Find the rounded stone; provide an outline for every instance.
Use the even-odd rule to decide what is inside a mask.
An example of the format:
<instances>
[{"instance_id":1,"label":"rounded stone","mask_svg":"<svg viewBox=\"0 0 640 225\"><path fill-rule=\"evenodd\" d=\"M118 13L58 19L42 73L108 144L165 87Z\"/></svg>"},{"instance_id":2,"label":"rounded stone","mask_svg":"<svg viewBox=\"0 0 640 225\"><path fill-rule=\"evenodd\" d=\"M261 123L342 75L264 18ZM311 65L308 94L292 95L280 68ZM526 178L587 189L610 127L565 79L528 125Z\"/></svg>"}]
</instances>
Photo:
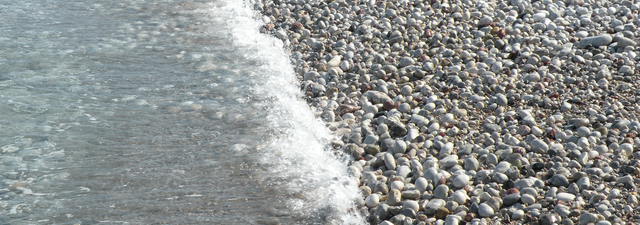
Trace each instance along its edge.
<instances>
[{"instance_id":1,"label":"rounded stone","mask_svg":"<svg viewBox=\"0 0 640 225\"><path fill-rule=\"evenodd\" d=\"M481 203L478 208L478 215L481 217L492 217L494 214L495 213L493 208L489 205L486 203Z\"/></svg>"},{"instance_id":2,"label":"rounded stone","mask_svg":"<svg viewBox=\"0 0 640 225\"><path fill-rule=\"evenodd\" d=\"M457 174L459 175L455 175L452 180L452 185L456 188L460 188L464 187L469 184L470 178L468 175L464 174Z\"/></svg>"},{"instance_id":3,"label":"rounded stone","mask_svg":"<svg viewBox=\"0 0 640 225\"><path fill-rule=\"evenodd\" d=\"M367 197L365 200L365 205L370 208L373 208L379 205L380 201L380 196L377 194L372 194L368 196Z\"/></svg>"}]
</instances>

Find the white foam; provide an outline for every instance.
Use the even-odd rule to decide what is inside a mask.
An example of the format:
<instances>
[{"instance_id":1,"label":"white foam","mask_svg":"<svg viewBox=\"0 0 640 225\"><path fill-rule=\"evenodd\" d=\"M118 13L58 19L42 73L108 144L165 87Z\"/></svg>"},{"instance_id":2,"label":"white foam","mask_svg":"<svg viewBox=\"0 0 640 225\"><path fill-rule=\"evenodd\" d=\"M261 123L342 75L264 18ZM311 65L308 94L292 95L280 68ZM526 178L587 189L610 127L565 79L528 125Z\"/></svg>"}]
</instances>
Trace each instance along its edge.
<instances>
[{"instance_id":1,"label":"white foam","mask_svg":"<svg viewBox=\"0 0 640 225\"><path fill-rule=\"evenodd\" d=\"M285 181L281 186L294 196L288 202L295 212L311 216L321 214L328 217L326 223L337 224L364 224L364 219L355 209L355 202L361 198L355 179L349 176L347 170L347 159L337 157L327 147L331 139L335 138L323 123L315 115L307 103L303 100L298 81L282 42L274 37L258 32L263 23L256 19L261 17L252 8L252 1L226 0L222 6L213 6L212 16L225 20L234 40L234 44L247 60L255 60L259 64L244 75L262 81L253 90L256 94L271 100L263 106L270 116L264 119L280 134L274 140L264 145L259 154L264 154L263 161L270 165L269 174Z\"/></svg>"}]
</instances>

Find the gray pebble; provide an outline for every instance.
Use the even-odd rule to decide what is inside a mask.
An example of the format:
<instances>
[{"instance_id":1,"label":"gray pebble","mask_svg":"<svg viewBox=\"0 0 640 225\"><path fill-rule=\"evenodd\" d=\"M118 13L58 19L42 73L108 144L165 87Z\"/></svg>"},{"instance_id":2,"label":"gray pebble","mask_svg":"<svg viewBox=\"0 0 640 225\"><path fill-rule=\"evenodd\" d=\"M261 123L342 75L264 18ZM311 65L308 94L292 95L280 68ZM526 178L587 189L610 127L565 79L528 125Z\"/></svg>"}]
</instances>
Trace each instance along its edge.
<instances>
[{"instance_id":1,"label":"gray pebble","mask_svg":"<svg viewBox=\"0 0 640 225\"><path fill-rule=\"evenodd\" d=\"M610 44L613 40L612 36L608 34L600 34L602 35L593 36L584 38L579 42L575 45L579 48L593 47L597 47L604 46Z\"/></svg>"},{"instance_id":2,"label":"gray pebble","mask_svg":"<svg viewBox=\"0 0 640 225\"><path fill-rule=\"evenodd\" d=\"M564 192L560 193L559 192L556 196L557 199L562 201L569 202L575 200L576 196L573 194L568 193Z\"/></svg>"},{"instance_id":3,"label":"gray pebble","mask_svg":"<svg viewBox=\"0 0 640 225\"><path fill-rule=\"evenodd\" d=\"M617 35L613 37L613 42L616 42L620 47L635 46L636 44L636 42L635 41L631 39L620 35Z\"/></svg>"},{"instance_id":4,"label":"gray pebble","mask_svg":"<svg viewBox=\"0 0 640 225\"><path fill-rule=\"evenodd\" d=\"M434 197L438 199L446 199L448 196L449 188L447 185L443 184L441 184L436 187L433 193Z\"/></svg>"},{"instance_id":5,"label":"gray pebble","mask_svg":"<svg viewBox=\"0 0 640 225\"><path fill-rule=\"evenodd\" d=\"M464 187L469 184L470 178L468 175L464 174L458 174L460 175L455 175L452 180L452 185L456 188L460 188Z\"/></svg>"},{"instance_id":6,"label":"gray pebble","mask_svg":"<svg viewBox=\"0 0 640 225\"><path fill-rule=\"evenodd\" d=\"M372 208L373 208L379 205L380 197L378 194L372 194L366 197L368 198L365 199L365 203L367 207Z\"/></svg>"},{"instance_id":7,"label":"gray pebble","mask_svg":"<svg viewBox=\"0 0 640 225\"><path fill-rule=\"evenodd\" d=\"M384 162L387 169L394 170L396 169L396 161L392 154L388 153L385 153L384 156Z\"/></svg>"},{"instance_id":8,"label":"gray pebble","mask_svg":"<svg viewBox=\"0 0 640 225\"><path fill-rule=\"evenodd\" d=\"M478 208L478 215L481 217L492 217L494 214L495 213L493 208L486 203L481 203Z\"/></svg>"}]
</instances>

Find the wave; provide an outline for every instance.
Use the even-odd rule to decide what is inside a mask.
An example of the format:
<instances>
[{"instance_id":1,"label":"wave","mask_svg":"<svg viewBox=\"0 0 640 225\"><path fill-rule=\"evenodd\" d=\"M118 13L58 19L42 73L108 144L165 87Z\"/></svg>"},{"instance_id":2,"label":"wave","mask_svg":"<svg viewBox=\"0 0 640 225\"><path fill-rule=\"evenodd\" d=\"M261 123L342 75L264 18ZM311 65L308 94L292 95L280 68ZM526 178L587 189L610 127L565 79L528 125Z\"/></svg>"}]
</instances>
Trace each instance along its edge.
<instances>
[{"instance_id":1,"label":"wave","mask_svg":"<svg viewBox=\"0 0 640 225\"><path fill-rule=\"evenodd\" d=\"M255 62L255 67L243 75L259 80L259 84L252 88L253 93L261 98L268 99L260 103L269 116L264 118L272 129L274 136L258 149L262 163L267 166L267 174L270 184L291 195L286 201L290 211L305 217L321 218L323 224L365 224L363 217L356 209L356 202L362 198L355 179L348 172L348 158L334 153L329 144L335 137L322 121L317 118L310 106L303 100L298 81L283 42L276 38L259 32L263 24L258 13L252 9L254 3L250 1L226 0L221 4L212 6L212 17L224 20L235 46L246 59Z\"/></svg>"}]
</instances>

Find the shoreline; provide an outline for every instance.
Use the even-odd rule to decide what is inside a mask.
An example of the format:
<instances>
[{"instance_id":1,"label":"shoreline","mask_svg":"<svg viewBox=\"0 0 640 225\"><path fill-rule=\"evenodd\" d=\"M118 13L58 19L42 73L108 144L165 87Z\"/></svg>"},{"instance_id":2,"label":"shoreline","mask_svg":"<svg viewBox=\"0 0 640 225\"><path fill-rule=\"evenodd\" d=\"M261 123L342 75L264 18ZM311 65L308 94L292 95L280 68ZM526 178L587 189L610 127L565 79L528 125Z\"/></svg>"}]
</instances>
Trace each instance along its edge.
<instances>
[{"instance_id":1,"label":"shoreline","mask_svg":"<svg viewBox=\"0 0 640 225\"><path fill-rule=\"evenodd\" d=\"M632 88L640 86L636 73L639 69L637 49L640 4L628 2L590 4L586 1L530 2L516 0L502 3L391 1L340 0L328 2L281 1L261 0L257 7L266 24L262 30L284 41L307 99L340 140L332 144L355 158L348 170L358 178L363 198L359 209L371 224L458 224L466 222L477 224L509 223L570 224L622 224L640 220L637 186L640 182L640 153L638 92Z\"/></svg>"}]
</instances>

